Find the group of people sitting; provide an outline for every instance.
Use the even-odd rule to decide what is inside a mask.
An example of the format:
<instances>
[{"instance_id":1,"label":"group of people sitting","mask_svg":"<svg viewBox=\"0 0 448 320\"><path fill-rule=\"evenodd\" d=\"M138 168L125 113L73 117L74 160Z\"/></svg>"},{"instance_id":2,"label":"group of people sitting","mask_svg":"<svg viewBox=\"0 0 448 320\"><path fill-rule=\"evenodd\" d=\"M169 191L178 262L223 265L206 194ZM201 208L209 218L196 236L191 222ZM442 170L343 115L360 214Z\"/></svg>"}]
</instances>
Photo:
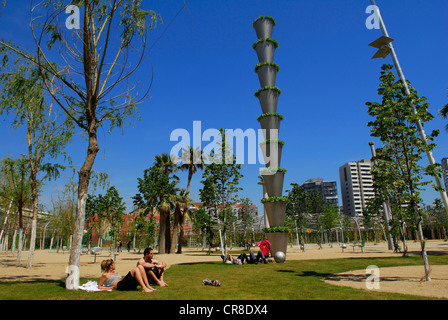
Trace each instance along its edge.
<instances>
[{"instance_id":1,"label":"group of people sitting","mask_svg":"<svg viewBox=\"0 0 448 320\"><path fill-rule=\"evenodd\" d=\"M264 240L257 244L260 248L256 256L251 250L248 256L245 252L241 254L236 258L235 258L228 253L227 256L221 255L224 263L231 264L257 264L260 262L266 264L270 253L270 241Z\"/></svg>"},{"instance_id":2,"label":"group of people sitting","mask_svg":"<svg viewBox=\"0 0 448 320\"><path fill-rule=\"evenodd\" d=\"M113 289L124 291L136 290L139 284L142 288L142 292L152 292L156 290L149 285L152 284L156 284L162 287L168 286L164 281L164 274L166 267L166 263L154 259L153 248L146 248L144 251L144 256L137 262L137 266L129 271L124 278L119 274L117 272L115 268L115 263L113 259L102 260L101 267L102 275L98 284L98 289L106 290Z\"/></svg>"},{"instance_id":3,"label":"group of people sitting","mask_svg":"<svg viewBox=\"0 0 448 320\"><path fill-rule=\"evenodd\" d=\"M168 286L164 280L164 273L166 269L166 263L154 259L153 248L146 248L143 253L143 257L137 262L137 266L129 271L124 278L116 271L114 259L103 260L101 264L102 275L98 284L98 289L105 290L115 289L121 291L125 291L136 290L138 285L142 287L142 292L152 292L156 290L150 285L158 285L162 287ZM223 262L233 264L256 264L260 262L266 264L269 256L270 242L265 240L257 244L261 247L256 257L251 250L248 256L245 252L234 258L229 254L227 256L221 255Z\"/></svg>"}]
</instances>

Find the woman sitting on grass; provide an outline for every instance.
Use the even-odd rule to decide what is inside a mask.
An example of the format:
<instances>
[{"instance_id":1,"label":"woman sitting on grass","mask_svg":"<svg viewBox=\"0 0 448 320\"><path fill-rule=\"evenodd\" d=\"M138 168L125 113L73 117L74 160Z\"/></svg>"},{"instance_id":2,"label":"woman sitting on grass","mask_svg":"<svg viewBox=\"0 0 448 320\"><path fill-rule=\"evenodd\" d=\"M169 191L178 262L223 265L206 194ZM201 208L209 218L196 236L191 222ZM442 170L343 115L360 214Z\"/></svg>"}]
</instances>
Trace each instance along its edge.
<instances>
[{"instance_id":1,"label":"woman sitting on grass","mask_svg":"<svg viewBox=\"0 0 448 320\"><path fill-rule=\"evenodd\" d=\"M101 289L115 289L121 291L125 291L136 290L138 285L140 285L142 289L142 292L152 292L156 290L149 286L148 280L146 274L145 269L141 266L136 267L129 271L127 275L123 278L116 272L115 268L115 264L113 259L102 260L101 266L101 270L103 273L99 281L98 288Z\"/></svg>"}]
</instances>

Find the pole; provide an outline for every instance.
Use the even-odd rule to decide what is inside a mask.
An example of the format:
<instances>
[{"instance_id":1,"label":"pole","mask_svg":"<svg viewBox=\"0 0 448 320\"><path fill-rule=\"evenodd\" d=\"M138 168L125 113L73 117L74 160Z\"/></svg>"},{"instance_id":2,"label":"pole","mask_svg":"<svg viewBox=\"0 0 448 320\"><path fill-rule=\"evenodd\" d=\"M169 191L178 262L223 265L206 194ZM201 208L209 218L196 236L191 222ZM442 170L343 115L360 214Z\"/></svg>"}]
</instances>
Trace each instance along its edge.
<instances>
[{"instance_id":1,"label":"pole","mask_svg":"<svg viewBox=\"0 0 448 320\"><path fill-rule=\"evenodd\" d=\"M405 89L406 95L408 96L410 95L410 91L393 46L391 42L388 45L391 51L391 56L397 72L400 78ZM445 210L448 215L448 197L445 191L441 180L439 175L434 177L442 199L445 209ZM375 0L370 0L375 12L376 16L379 21L380 27L384 36L389 37L388 33ZM420 137L424 144L428 146L428 142L426 136L421 120L419 118L417 125ZM427 150L426 152L428 160L431 165L435 165L436 163L431 150ZM414 104L412 104L413 113L417 115L417 112Z\"/></svg>"},{"instance_id":2,"label":"pole","mask_svg":"<svg viewBox=\"0 0 448 320\"><path fill-rule=\"evenodd\" d=\"M384 217L386 225L386 234L388 243L388 247L389 251L394 249L392 237L391 232L391 228L389 222L391 218L390 208L387 202L385 200L383 203L383 207ZM376 152L374 146L374 142L369 142L369 145L371 149L372 157L376 157ZM376 164L376 160L374 163Z\"/></svg>"}]
</instances>

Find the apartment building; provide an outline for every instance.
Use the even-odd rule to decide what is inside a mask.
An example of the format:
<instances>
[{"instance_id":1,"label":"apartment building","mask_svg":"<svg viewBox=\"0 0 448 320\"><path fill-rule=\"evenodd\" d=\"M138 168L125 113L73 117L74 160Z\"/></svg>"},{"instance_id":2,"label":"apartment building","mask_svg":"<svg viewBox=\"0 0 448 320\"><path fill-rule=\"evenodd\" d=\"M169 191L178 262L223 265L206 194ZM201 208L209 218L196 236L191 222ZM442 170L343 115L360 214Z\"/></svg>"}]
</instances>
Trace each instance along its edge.
<instances>
[{"instance_id":1,"label":"apartment building","mask_svg":"<svg viewBox=\"0 0 448 320\"><path fill-rule=\"evenodd\" d=\"M374 197L373 185L373 181L371 173L372 165L370 159L365 159L355 162L349 162L340 167L339 171L343 212L344 214L352 217L361 216L364 208L368 199Z\"/></svg>"},{"instance_id":2,"label":"apartment building","mask_svg":"<svg viewBox=\"0 0 448 320\"><path fill-rule=\"evenodd\" d=\"M333 205L335 208L339 208L339 204L337 190L337 186L336 181L325 181L321 178L312 178L303 183L302 187L305 191L309 193L313 190L320 192L326 201Z\"/></svg>"},{"instance_id":3,"label":"apartment building","mask_svg":"<svg viewBox=\"0 0 448 320\"><path fill-rule=\"evenodd\" d=\"M444 173L443 174L443 178L445 191L448 195L448 158L442 158L441 163L442 169L447 171Z\"/></svg>"}]
</instances>

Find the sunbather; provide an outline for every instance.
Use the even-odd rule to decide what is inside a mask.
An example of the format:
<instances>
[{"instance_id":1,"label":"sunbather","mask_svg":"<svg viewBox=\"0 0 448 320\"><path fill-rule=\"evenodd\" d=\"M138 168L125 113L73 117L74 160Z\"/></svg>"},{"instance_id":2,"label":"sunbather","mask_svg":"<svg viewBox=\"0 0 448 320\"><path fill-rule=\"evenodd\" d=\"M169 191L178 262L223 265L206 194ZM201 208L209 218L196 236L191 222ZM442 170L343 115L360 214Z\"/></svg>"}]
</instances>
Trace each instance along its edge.
<instances>
[{"instance_id":1,"label":"sunbather","mask_svg":"<svg viewBox=\"0 0 448 320\"><path fill-rule=\"evenodd\" d=\"M103 273L99 281L98 286L99 289L114 289L124 291L136 290L138 285L140 285L142 289L142 292L152 292L155 290L149 285L147 277L144 268L140 266L138 266L129 271L127 275L123 278L116 272L115 268L115 264L113 259L102 260L101 269Z\"/></svg>"}]
</instances>

